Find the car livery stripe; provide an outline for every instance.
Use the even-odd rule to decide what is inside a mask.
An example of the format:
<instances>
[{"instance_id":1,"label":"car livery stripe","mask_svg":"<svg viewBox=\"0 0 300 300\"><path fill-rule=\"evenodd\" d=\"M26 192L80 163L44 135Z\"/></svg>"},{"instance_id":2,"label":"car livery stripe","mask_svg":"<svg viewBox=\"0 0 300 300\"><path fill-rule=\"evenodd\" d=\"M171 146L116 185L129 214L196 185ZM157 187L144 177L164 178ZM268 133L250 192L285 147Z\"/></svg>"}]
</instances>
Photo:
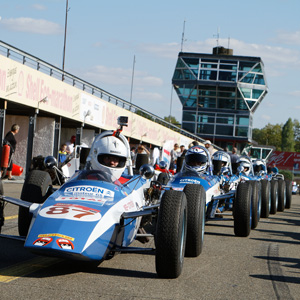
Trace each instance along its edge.
<instances>
[{"instance_id":1,"label":"car livery stripe","mask_svg":"<svg viewBox=\"0 0 300 300\"><path fill-rule=\"evenodd\" d=\"M113 206L105 213L100 221L95 227L91 234L87 240L86 244L84 245L83 250L84 251L98 238L113 225L119 222L122 212L124 212L124 205L125 205L131 201L133 201L133 203L138 203L139 207L143 206L143 201L142 203L143 195L143 187L142 187L137 190L133 191L128 197L126 197ZM134 204L134 207L129 209L128 211L136 211L137 209Z\"/></svg>"}]
</instances>

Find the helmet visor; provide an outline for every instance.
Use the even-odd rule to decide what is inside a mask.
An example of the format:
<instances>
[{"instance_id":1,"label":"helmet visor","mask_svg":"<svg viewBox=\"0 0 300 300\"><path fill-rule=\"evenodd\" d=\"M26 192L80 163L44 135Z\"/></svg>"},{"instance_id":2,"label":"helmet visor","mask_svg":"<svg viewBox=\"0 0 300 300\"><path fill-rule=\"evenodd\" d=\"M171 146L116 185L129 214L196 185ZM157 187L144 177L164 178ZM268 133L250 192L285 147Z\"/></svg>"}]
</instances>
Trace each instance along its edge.
<instances>
[{"instance_id":1,"label":"helmet visor","mask_svg":"<svg viewBox=\"0 0 300 300\"><path fill-rule=\"evenodd\" d=\"M207 159L206 155L201 154L197 153L193 153L185 156L186 164L187 164L191 166L203 166L207 163Z\"/></svg>"}]
</instances>

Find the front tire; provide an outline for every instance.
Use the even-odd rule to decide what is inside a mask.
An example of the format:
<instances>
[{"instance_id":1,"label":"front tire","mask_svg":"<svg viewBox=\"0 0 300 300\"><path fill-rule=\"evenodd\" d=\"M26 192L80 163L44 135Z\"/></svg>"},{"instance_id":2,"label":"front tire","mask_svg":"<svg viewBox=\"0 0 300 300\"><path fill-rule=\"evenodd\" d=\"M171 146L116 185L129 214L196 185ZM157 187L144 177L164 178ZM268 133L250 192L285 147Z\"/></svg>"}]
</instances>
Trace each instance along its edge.
<instances>
[{"instance_id":1,"label":"front tire","mask_svg":"<svg viewBox=\"0 0 300 300\"><path fill-rule=\"evenodd\" d=\"M156 270L159 277L164 278L176 278L181 274L183 267L185 249L187 225L187 202L185 194L183 192L171 190L166 190L161 199L157 223L156 240L156 257L155 255Z\"/></svg>"},{"instance_id":2,"label":"front tire","mask_svg":"<svg viewBox=\"0 0 300 300\"><path fill-rule=\"evenodd\" d=\"M245 237L249 236L251 229L252 216L251 207L252 189L252 185L248 182L242 182L237 186L236 196L234 202L233 212L234 214L234 231L235 235L241 237Z\"/></svg>"},{"instance_id":3,"label":"front tire","mask_svg":"<svg viewBox=\"0 0 300 300\"><path fill-rule=\"evenodd\" d=\"M196 257L200 255L202 251L204 238L205 218L205 213L206 195L205 190L202 185L196 184L187 184L183 191L185 193L187 200L188 213L187 216L187 232L186 245L185 256L190 257Z\"/></svg>"},{"instance_id":4,"label":"front tire","mask_svg":"<svg viewBox=\"0 0 300 300\"><path fill-rule=\"evenodd\" d=\"M45 171L37 170L32 170L29 174L25 180L22 190L21 195L21 199L33 203L43 203L49 195L48 191L50 186L52 185L52 181L49 174ZM30 213L28 208L23 207L19 207L18 224L19 236L26 236L28 232L30 225L32 217Z\"/></svg>"}]
</instances>

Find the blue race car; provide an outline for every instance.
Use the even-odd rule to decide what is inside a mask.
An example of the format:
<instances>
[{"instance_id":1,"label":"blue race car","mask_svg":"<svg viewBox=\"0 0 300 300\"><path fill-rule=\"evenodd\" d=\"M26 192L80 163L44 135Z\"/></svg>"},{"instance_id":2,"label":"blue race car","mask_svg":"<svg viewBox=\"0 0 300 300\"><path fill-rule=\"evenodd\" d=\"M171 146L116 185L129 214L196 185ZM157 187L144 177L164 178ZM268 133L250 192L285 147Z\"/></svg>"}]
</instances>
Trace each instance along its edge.
<instances>
[{"instance_id":1,"label":"blue race car","mask_svg":"<svg viewBox=\"0 0 300 300\"><path fill-rule=\"evenodd\" d=\"M0 203L8 202L19 206L19 213L18 224L20 236L14 237L23 241L25 248L36 254L52 256L97 263L110 258L116 253L131 252L152 251L155 255L156 270L159 277L168 278L177 278L182 272L186 244L187 224L187 204L186 197L183 192L171 190L161 193L161 183L150 181L154 173L153 167L147 164L142 166L139 174L133 175L128 141L121 133L123 124L119 122L121 128L116 131L106 131L97 136L93 144L84 169L75 173L71 179L57 190L53 188L49 173L39 170L34 170L27 176L22 190L21 199L0 195ZM131 245L135 240L143 241L153 235L155 239L155 249L151 248L135 247ZM104 165L105 160L113 155L118 156L118 167ZM52 157L46 157L45 162L46 168L53 168L57 161ZM147 232L144 228L150 223L156 225ZM124 172L126 167L128 175L120 177ZM1 235L10 239L12 236Z\"/></svg>"},{"instance_id":2,"label":"blue race car","mask_svg":"<svg viewBox=\"0 0 300 300\"><path fill-rule=\"evenodd\" d=\"M209 153L205 147L201 146L194 146L188 150L185 156L185 160L181 171L168 181L167 187L176 190L182 191L186 194L188 205L188 214L191 210L194 212L195 208L189 208L189 202L204 203L197 211L199 223L201 223L201 229L204 234L205 219L213 218L216 216L224 215L224 210L233 211L234 219L234 231L236 236L249 236L252 224L252 185L247 182L240 182L239 177L232 174L230 160L230 156L225 151L218 151L213 157L214 167ZM197 196L200 201L194 201Z\"/></svg>"}]
</instances>

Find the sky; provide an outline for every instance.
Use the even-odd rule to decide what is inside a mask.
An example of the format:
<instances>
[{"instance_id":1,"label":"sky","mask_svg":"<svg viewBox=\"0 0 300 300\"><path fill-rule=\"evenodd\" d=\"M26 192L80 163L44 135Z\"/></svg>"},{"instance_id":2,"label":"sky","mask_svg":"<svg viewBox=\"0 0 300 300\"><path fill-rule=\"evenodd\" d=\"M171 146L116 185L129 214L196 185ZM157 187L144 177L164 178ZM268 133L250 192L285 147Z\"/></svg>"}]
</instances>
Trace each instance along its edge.
<instances>
[{"instance_id":1,"label":"sky","mask_svg":"<svg viewBox=\"0 0 300 300\"><path fill-rule=\"evenodd\" d=\"M234 55L257 56L263 59L269 92L254 114L253 128L262 128L268 124L283 124L290 118L300 120L300 24L299 20L300 0L254 0L250 1L232 0L225 1L221 0L208 1L194 0L154 0L150 1L132 0L127 1L119 0L112 1L90 0L68 0L67 28L65 58L65 71L93 84L160 117L172 115L181 123L182 106L171 84L172 78L179 52L182 48L183 52L212 53L212 48L218 45L231 48ZM66 8L66 0L1 0L0 5L0 40L62 69Z\"/></svg>"}]
</instances>

